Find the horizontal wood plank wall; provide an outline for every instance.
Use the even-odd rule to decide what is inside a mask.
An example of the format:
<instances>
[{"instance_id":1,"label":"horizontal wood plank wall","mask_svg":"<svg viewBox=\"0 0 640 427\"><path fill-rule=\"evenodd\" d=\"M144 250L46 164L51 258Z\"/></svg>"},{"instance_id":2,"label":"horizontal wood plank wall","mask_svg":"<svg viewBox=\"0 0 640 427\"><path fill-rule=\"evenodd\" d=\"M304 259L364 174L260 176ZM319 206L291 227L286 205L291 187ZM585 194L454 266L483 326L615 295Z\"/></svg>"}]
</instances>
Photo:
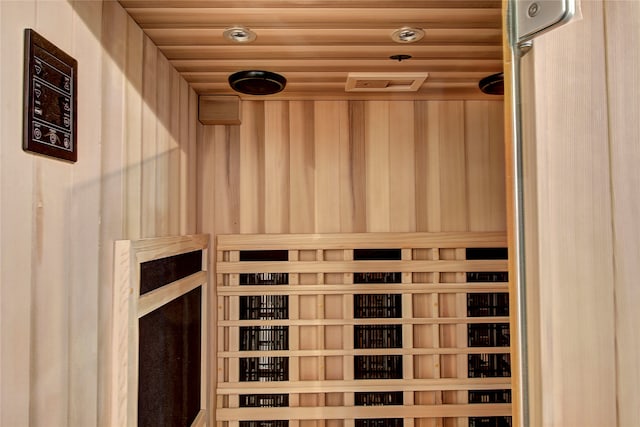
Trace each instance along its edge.
<instances>
[{"instance_id":1,"label":"horizontal wood plank wall","mask_svg":"<svg viewBox=\"0 0 640 427\"><path fill-rule=\"evenodd\" d=\"M4 426L110 425L105 399L109 375L110 319L114 240L196 233L195 152L197 97L116 1L0 1L2 69L0 86L3 102L1 113L0 183L1 187L1 307L0 424ZM24 28L32 28L79 60L78 87L78 163L71 164L22 152L21 145L22 124L21 101Z\"/></svg>"},{"instance_id":2,"label":"horizontal wood plank wall","mask_svg":"<svg viewBox=\"0 0 640 427\"><path fill-rule=\"evenodd\" d=\"M243 101L243 123L239 126L204 126L201 151L199 228L214 233L290 233L398 231L488 231L505 230L505 200L502 101Z\"/></svg>"}]
</instances>

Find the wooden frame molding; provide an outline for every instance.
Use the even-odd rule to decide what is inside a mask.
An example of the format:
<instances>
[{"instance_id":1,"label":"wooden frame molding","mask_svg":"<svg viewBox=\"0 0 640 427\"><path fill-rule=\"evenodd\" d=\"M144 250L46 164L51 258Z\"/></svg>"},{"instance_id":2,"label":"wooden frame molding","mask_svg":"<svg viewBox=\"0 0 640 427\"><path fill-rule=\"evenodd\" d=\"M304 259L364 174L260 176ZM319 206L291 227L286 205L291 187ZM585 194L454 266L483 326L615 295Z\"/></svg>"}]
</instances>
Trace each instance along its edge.
<instances>
[{"instance_id":1,"label":"wooden frame molding","mask_svg":"<svg viewBox=\"0 0 640 427\"><path fill-rule=\"evenodd\" d=\"M197 427L206 425L206 403L208 399L208 353L207 348L208 320L208 275L207 268L209 235L191 235L187 236L155 238L134 241L130 240L117 241L115 245L115 253L113 326L113 371L111 389L111 415L114 425L125 426L138 426L138 382L139 368L138 364L139 332L138 322L140 318L198 287L202 288L201 327L201 376L200 410L192 426ZM187 253L202 250L201 270L186 277L164 285L140 296L140 265L146 262Z\"/></svg>"}]
</instances>

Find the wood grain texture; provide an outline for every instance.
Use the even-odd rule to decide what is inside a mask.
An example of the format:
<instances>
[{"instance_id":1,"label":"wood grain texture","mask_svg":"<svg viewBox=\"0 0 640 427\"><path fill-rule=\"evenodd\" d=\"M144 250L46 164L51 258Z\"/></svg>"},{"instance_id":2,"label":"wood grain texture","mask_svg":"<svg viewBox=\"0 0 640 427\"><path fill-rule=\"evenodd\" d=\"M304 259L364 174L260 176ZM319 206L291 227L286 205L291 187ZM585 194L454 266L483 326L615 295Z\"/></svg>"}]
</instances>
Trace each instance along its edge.
<instances>
[{"instance_id":1,"label":"wood grain texture","mask_svg":"<svg viewBox=\"0 0 640 427\"><path fill-rule=\"evenodd\" d=\"M501 101L458 102L358 101L243 101L244 118L241 126L221 126L205 132L204 144L214 144L217 153L210 162L202 162L203 173L221 168L226 171L220 174L222 181L207 190L219 195L219 202L214 205L226 224L240 221L242 233L293 232L439 231L444 230L500 231L506 228L504 209L505 201L503 163ZM265 211L266 203L275 203L274 207L288 217L288 224L281 222L281 216ZM227 226L218 230L211 228L207 232L231 232ZM283 113L271 118L271 108ZM278 185L269 184L273 178Z\"/></svg>"},{"instance_id":2,"label":"wood grain texture","mask_svg":"<svg viewBox=\"0 0 640 427\"><path fill-rule=\"evenodd\" d=\"M501 26L501 1L395 1L263 1L246 3L190 1L138 1L120 0L126 9L196 90L203 95L236 95L226 81L229 73L242 69L266 69L285 74L289 82L285 90L273 97L282 100L359 99L403 99L409 101L416 99L492 99L478 89L478 82L482 77L502 71ZM408 71L439 73L439 77L429 79L414 93L377 94L369 92L345 93L346 73L354 71ZM239 23L255 31L257 37L253 42L237 47L223 36L224 30ZM424 38L415 43L396 44L390 37L393 31L408 25L426 29ZM411 60L398 63L388 58L399 53L411 55ZM241 95L243 99L260 99L252 96ZM464 70L468 73L463 76L458 73Z\"/></svg>"},{"instance_id":3,"label":"wood grain texture","mask_svg":"<svg viewBox=\"0 0 640 427\"><path fill-rule=\"evenodd\" d=\"M635 280L640 274L640 266L637 262L640 251L640 230L637 219L640 212L640 176L637 171L637 166L640 161L640 123L637 119L640 113L637 101L640 91L636 71L640 63L638 52L640 37L637 30L640 20L640 4L630 1L624 2L606 1L604 6L606 33L606 57L609 118L609 151L610 155L613 227L614 276L617 380L617 414L619 426L633 425L640 417L640 406L637 401L640 391L640 340L635 326L640 320L637 308L640 303L640 291Z\"/></svg>"},{"instance_id":4,"label":"wood grain texture","mask_svg":"<svg viewBox=\"0 0 640 427\"><path fill-rule=\"evenodd\" d=\"M35 205L35 246L31 250L32 262L32 319L34 323L31 338L36 345L31 349L31 371L32 375L30 411L30 422L36 425L51 424L65 424L69 418L70 353L71 349L69 321L70 270L73 265L69 262L54 262L48 255L57 252L62 259L70 260L71 245L60 247L60 243L68 240L71 236L71 225L67 211L70 207L71 189L74 185L71 165L39 157L34 161L34 181L33 194ZM50 40L56 40L56 45L68 52L73 52L74 32L67 30L59 34L58 25L71 30L74 23L74 14L71 7L60 7L60 3L38 3L36 10L36 23L41 35ZM92 115L90 120L98 121L99 117ZM59 390L64 390L63 394L59 395Z\"/></svg>"},{"instance_id":5,"label":"wood grain texture","mask_svg":"<svg viewBox=\"0 0 640 427\"><path fill-rule=\"evenodd\" d=\"M0 146L0 204L2 211L0 218L0 419L1 425L29 425L29 414L31 383L30 359L29 355L34 344L31 340L32 280L33 275L31 263L32 242L36 235L33 229L34 214L33 207L34 156L24 156L20 143L22 136L22 111L11 104L3 102L0 106L0 136L3 142ZM0 25L2 33L0 48L2 63L0 70L0 91L2 99L22 99L22 67L7 67L6 63L20 64L23 60L23 29L35 27L36 1L0 2Z\"/></svg>"},{"instance_id":6,"label":"wood grain texture","mask_svg":"<svg viewBox=\"0 0 640 427\"><path fill-rule=\"evenodd\" d=\"M582 2L582 19L539 38L536 42L533 62L535 97L535 165L537 193L536 202L538 257L537 274L540 282L530 284L539 288L540 311L535 320L540 322L540 368L542 396L540 419L543 425L621 426L617 414L616 325L614 254L611 166L609 159L611 126L609 122L606 60L606 42L603 1Z\"/></svg>"},{"instance_id":7,"label":"wood grain texture","mask_svg":"<svg viewBox=\"0 0 640 427\"><path fill-rule=\"evenodd\" d=\"M1 81L2 99L21 99L22 77L19 67L4 67L10 63L23 64L23 28L33 28L79 61L79 160L74 165L25 153L20 149L21 131L20 109L3 104L1 111L2 145L0 156L0 196L2 200L0 257L2 261L0 371L0 424L10 426L35 425L118 425L109 412L112 370L111 343L113 295L113 242L126 236L152 235L158 223L168 233L178 232L175 225L182 221L186 230L195 231L196 209L193 193L180 202L181 175L178 152L184 150L191 180L194 184L195 146L190 149L178 129L184 118L170 107L179 81L188 93L180 108L195 111L196 95L169 65L166 59L168 82L158 82L156 47L143 41L143 33L116 1L42 1L0 2L2 68ZM166 164L157 169L156 130L162 129L170 153ZM169 84L162 114L156 109L157 91ZM156 209L156 200L164 200L165 210ZM192 113L185 120L196 120Z\"/></svg>"}]
</instances>

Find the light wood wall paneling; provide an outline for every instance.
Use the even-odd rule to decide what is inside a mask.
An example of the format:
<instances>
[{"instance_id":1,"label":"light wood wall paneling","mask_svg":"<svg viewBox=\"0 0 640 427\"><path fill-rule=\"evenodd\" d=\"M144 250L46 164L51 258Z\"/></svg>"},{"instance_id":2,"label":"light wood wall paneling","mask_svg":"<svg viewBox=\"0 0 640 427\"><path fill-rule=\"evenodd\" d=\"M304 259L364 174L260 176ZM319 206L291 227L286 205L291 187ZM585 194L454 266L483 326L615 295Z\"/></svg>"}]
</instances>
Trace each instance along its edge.
<instances>
[{"instance_id":1,"label":"light wood wall paneling","mask_svg":"<svg viewBox=\"0 0 640 427\"><path fill-rule=\"evenodd\" d=\"M240 162L239 127L232 127L216 126L214 130L216 143L214 153L216 164L216 173L212 183L209 184L215 193L216 198L215 207L216 229L225 230L229 233L240 229L240 224L239 220L240 214L240 193L238 190L240 183Z\"/></svg>"},{"instance_id":2,"label":"light wood wall paneling","mask_svg":"<svg viewBox=\"0 0 640 427\"><path fill-rule=\"evenodd\" d=\"M197 171L198 193L197 197L198 211L198 218L197 225L198 229L205 230L214 229L217 220L217 216L215 210L215 206L224 204L216 200L217 195L214 191L216 184L215 174L219 166L214 162L217 157L214 152L217 146L213 133L216 127L199 125L197 128ZM224 227L219 227L222 233L226 232Z\"/></svg>"},{"instance_id":3,"label":"light wood wall paneling","mask_svg":"<svg viewBox=\"0 0 640 427\"><path fill-rule=\"evenodd\" d=\"M188 99L181 98L181 92L180 77L175 69L170 68L170 89L169 96L170 110L170 115L168 123L169 139L169 145L167 154L169 167L168 180L169 178L167 196L169 205L168 222L168 235L179 235L181 226L180 221L183 208L187 206L181 204L181 182L187 181L187 177L182 174L181 148L179 143L179 139L181 135L180 122L182 112L186 112L187 118L189 109L188 103ZM188 151L188 138L183 139L184 150ZM183 105L182 101L187 101Z\"/></svg>"},{"instance_id":4,"label":"light wood wall paneling","mask_svg":"<svg viewBox=\"0 0 640 427\"><path fill-rule=\"evenodd\" d=\"M350 232L363 232L367 230L366 205L366 163L365 128L365 102L361 101L351 101L348 106L349 122L349 166L350 188L344 192L351 196L351 199L343 203L350 204L352 215Z\"/></svg>"},{"instance_id":5,"label":"light wood wall paneling","mask_svg":"<svg viewBox=\"0 0 640 427\"><path fill-rule=\"evenodd\" d=\"M155 218L156 200L156 175L157 143L157 123L155 112L157 105L157 91L155 79L150 76L156 76L158 55L157 49L147 36L143 36L142 96L143 100L142 107L142 195L141 218L141 229L142 237L152 237L156 235L156 222Z\"/></svg>"},{"instance_id":6,"label":"light wood wall paneling","mask_svg":"<svg viewBox=\"0 0 640 427\"><path fill-rule=\"evenodd\" d=\"M431 178L434 171L429 165L429 160L432 156L429 144L423 142L415 144L415 159L414 163L415 177L415 195L416 221L416 231L436 230L429 227L430 216L428 214L432 204L428 196L432 182ZM417 141L428 141L428 137L430 130L428 126L428 114L429 102L415 102L414 121L414 135Z\"/></svg>"},{"instance_id":7,"label":"light wood wall paneling","mask_svg":"<svg viewBox=\"0 0 640 427\"><path fill-rule=\"evenodd\" d=\"M468 229L467 212L466 169L465 160L466 144L464 130L464 102L460 101L440 102L439 131L439 164L441 176L440 181L440 208L442 213L440 217L442 231L459 231Z\"/></svg>"},{"instance_id":8,"label":"light wood wall paneling","mask_svg":"<svg viewBox=\"0 0 640 427\"><path fill-rule=\"evenodd\" d=\"M198 129L200 125L198 121L198 96L193 89L188 89L189 109L189 113L187 122L188 130L188 140L189 154L187 172L188 179L186 203L186 213L182 219L183 223L187 226L181 234L195 234L197 230L197 170Z\"/></svg>"},{"instance_id":9,"label":"light wood wall paneling","mask_svg":"<svg viewBox=\"0 0 640 427\"><path fill-rule=\"evenodd\" d=\"M74 185L71 191L70 205L67 213L72 229L69 234L69 240L73 240L70 250L70 277L69 332L70 336L69 425L90 425L96 422L99 400L83 401L79 397L96 395L100 383L98 350L101 329L99 322L100 275L101 259L97 242L101 241L100 219L102 215L101 208L101 191L104 181L96 178L96 171L101 171L105 180L110 178L109 168L102 170L102 148L96 137L96 129L101 129L102 113L98 108L81 109L87 120L80 121L78 127L78 141L83 141L83 162L77 163L72 170ZM99 2L74 1L71 5L74 11L73 52L76 57L86 58L82 63L84 78L79 80L78 91L78 104L90 106L95 102L95 89L102 86L103 54L96 50L97 41L101 38L103 5ZM122 196L118 194L116 205L119 215L111 215L110 222L122 232ZM117 177L118 184L122 185L122 177L120 172ZM116 149L121 156L121 143ZM87 282L97 284L87 287ZM119 141L123 140L120 132ZM117 110L121 115L121 107Z\"/></svg>"},{"instance_id":10,"label":"light wood wall paneling","mask_svg":"<svg viewBox=\"0 0 640 427\"><path fill-rule=\"evenodd\" d=\"M499 230L503 228L506 220L505 179L505 162L504 153L501 149L504 143L504 131L500 123L504 122L502 103L482 101L467 101L465 105L465 125L467 189L468 219L470 230Z\"/></svg>"},{"instance_id":11,"label":"light wood wall paneling","mask_svg":"<svg viewBox=\"0 0 640 427\"><path fill-rule=\"evenodd\" d=\"M131 20L127 20L126 43L126 64L125 69L126 79L124 112L127 119L125 140L126 152L125 168L126 174L125 197L125 235L130 239L139 239L143 236L142 217L143 161L142 134L143 120L143 101L142 97L143 93L143 51L144 42L142 30Z\"/></svg>"},{"instance_id":12,"label":"light wood wall paneling","mask_svg":"<svg viewBox=\"0 0 640 427\"><path fill-rule=\"evenodd\" d=\"M179 186L178 190L180 202L178 208L180 209L178 226L179 232L175 234L191 234L195 233L195 218L193 218L195 202L195 197L197 185L195 174L197 170L194 160L196 155L195 134L191 129L192 127L190 120L197 120L197 116L193 117L194 110L190 108L191 96L191 91L186 81L178 76L177 80L178 88L178 101L179 109L173 113L179 117L178 132L178 145L181 141L184 147L176 146L179 168ZM189 135L193 133L193 138Z\"/></svg>"},{"instance_id":13,"label":"light wood wall paneling","mask_svg":"<svg viewBox=\"0 0 640 427\"><path fill-rule=\"evenodd\" d=\"M614 271L615 282L617 391L617 413L619 426L634 425L640 417L640 406L637 399L640 394L640 367L638 361L640 353L640 338L636 327L640 322L637 308L640 303L640 290L637 285L637 279L640 275L640 265L637 261L640 256L640 228L637 221L640 210L640 176L636 168L640 161L640 123L638 119L640 112L637 100L640 95L640 89L637 78L637 71L640 65L638 50L640 39L637 29L640 22L640 4L632 1L624 2L606 1L605 7L607 86L608 91L612 197L613 201Z\"/></svg>"},{"instance_id":14,"label":"light wood wall paneling","mask_svg":"<svg viewBox=\"0 0 640 427\"><path fill-rule=\"evenodd\" d=\"M32 340L35 344L31 351L32 388L31 393L30 422L34 425L54 424L65 425L69 418L69 367L70 351L69 332L70 262L58 262L50 254L60 252L63 259L70 260L70 245L60 246L60 242L65 242L74 235L67 212L70 204L73 181L71 164L55 161L42 157L36 157L34 164L34 189L36 246L32 248L32 284L34 291L32 295ZM36 28L41 35L50 40L55 40L56 46L73 55L74 18L71 6L53 2L38 2L36 9ZM95 116L84 116L91 122L95 121Z\"/></svg>"},{"instance_id":15,"label":"light wood wall paneling","mask_svg":"<svg viewBox=\"0 0 640 427\"><path fill-rule=\"evenodd\" d=\"M260 102L243 102L243 122L240 128L240 154L241 158L240 169L240 198L242 205L240 212L240 232L264 232L264 218L261 214L264 210L264 153L264 103Z\"/></svg>"},{"instance_id":16,"label":"light wood wall paneling","mask_svg":"<svg viewBox=\"0 0 640 427\"><path fill-rule=\"evenodd\" d=\"M578 425L587 426L618 425L616 410L615 320L614 283L610 166L608 159L610 154L607 105L604 24L603 1L582 2L582 19L537 39L534 58L538 199L539 280L540 296L541 347L542 403L544 425Z\"/></svg>"},{"instance_id":17,"label":"light wood wall paneling","mask_svg":"<svg viewBox=\"0 0 640 427\"><path fill-rule=\"evenodd\" d=\"M102 19L106 22L110 22L108 26L102 26L102 42L105 49L109 54L102 55L102 71L103 75L102 92L102 136L103 140L101 166L103 175L101 197L100 203L102 219L100 230L100 240L106 242L127 232L130 216L128 212L134 200L130 191L122 190L129 187L133 174L129 167L128 156L128 147L137 145L126 144L128 140L140 141L140 130L134 139L127 125L134 120L124 118L135 115L128 107L133 100L132 93L138 94L137 90L131 90L129 81L122 72L121 67L126 70L129 54L132 49L129 34L130 21L126 13L114 2L103 2ZM112 423L111 390L118 387L111 348L113 337L111 312L114 302L113 279L114 252L111 246L106 251L105 244L100 252L99 297L99 306L106 308L99 310L100 319L98 349L98 396L97 421L99 425L108 425ZM140 117L141 106L138 100L136 117ZM139 191L140 184L139 177L135 185ZM142 45L141 32L138 46ZM84 395L91 395L90 391L85 391ZM84 425L92 424L85 420ZM135 164L139 165L139 157Z\"/></svg>"},{"instance_id":18,"label":"light wood wall paneling","mask_svg":"<svg viewBox=\"0 0 640 427\"><path fill-rule=\"evenodd\" d=\"M156 128L155 139L156 151L153 160L155 164L155 204L152 208L152 214L155 225L155 236L168 236L170 229L170 202L169 198L170 180L170 134L171 98L171 69L167 60L157 47L153 46L156 56L156 69L154 73L155 79L150 79L151 75L146 75L145 80L152 80L156 93L155 113L158 120L155 121Z\"/></svg>"},{"instance_id":19,"label":"light wood wall paneling","mask_svg":"<svg viewBox=\"0 0 640 427\"><path fill-rule=\"evenodd\" d=\"M222 205L220 215L236 215L244 232L291 230L302 232L363 231L427 231L476 229L480 231L505 229L503 166L501 102L425 101L243 101L244 116L242 125L222 127L229 131L229 148L239 154L220 148L214 164L226 171L228 159L237 159L238 175L236 185L230 180L235 172L229 168L222 197L238 205L239 214L234 214ZM222 133L208 133L221 145ZM469 200L469 193L473 193L473 202ZM467 165L472 163L473 170L469 171Z\"/></svg>"},{"instance_id":20,"label":"light wood wall paneling","mask_svg":"<svg viewBox=\"0 0 640 427\"><path fill-rule=\"evenodd\" d=\"M390 218L389 231L395 231L416 230L416 182L414 157L416 148L416 139L414 133L414 116L415 106L413 102L407 101L400 101L390 103L389 118L389 189ZM402 189L402 191L395 191L395 189Z\"/></svg>"},{"instance_id":21,"label":"light wood wall paneling","mask_svg":"<svg viewBox=\"0 0 640 427\"><path fill-rule=\"evenodd\" d=\"M374 232L387 231L390 226L390 185L389 181L390 171L389 158L390 154L389 143L389 101L372 101L366 104L365 119L366 189L367 229Z\"/></svg>"},{"instance_id":22,"label":"light wood wall paneling","mask_svg":"<svg viewBox=\"0 0 640 427\"><path fill-rule=\"evenodd\" d=\"M341 230L340 219L340 163L339 159L340 147L340 133L339 129L340 123L339 111L334 102L315 102L313 127L314 131L315 159L315 190L316 208L315 217L316 221L315 228L317 232L337 232Z\"/></svg>"},{"instance_id":23,"label":"light wood wall paneling","mask_svg":"<svg viewBox=\"0 0 640 427\"><path fill-rule=\"evenodd\" d=\"M417 213L423 215L427 218L427 227L425 231L442 231L441 219L442 215L440 206L441 192L441 169L440 158L441 154L440 137L441 132L439 122L443 119L441 111L441 102L436 101L432 103L428 103L425 112L427 116L423 119L426 123L426 138L423 143L426 147L426 157L424 167L427 171L425 187L425 193L415 196L427 200L426 207L426 211Z\"/></svg>"},{"instance_id":24,"label":"light wood wall paneling","mask_svg":"<svg viewBox=\"0 0 640 427\"><path fill-rule=\"evenodd\" d=\"M315 112L314 107L315 103L310 101L290 101L289 106L289 135L290 185L289 228L292 233L308 233L315 231L315 138L313 130L314 116Z\"/></svg>"},{"instance_id":25,"label":"light wood wall paneling","mask_svg":"<svg viewBox=\"0 0 640 427\"><path fill-rule=\"evenodd\" d=\"M287 102L281 101L276 101L265 104L264 117L265 131L264 145L264 169L265 173L264 180L265 203L264 213L265 233L287 233L289 229L290 172L289 149L289 107Z\"/></svg>"},{"instance_id":26,"label":"light wood wall paneling","mask_svg":"<svg viewBox=\"0 0 640 427\"><path fill-rule=\"evenodd\" d=\"M353 230L357 223L355 203L355 187L359 177L356 173L355 165L357 164L355 147L350 138L349 104L345 101L339 101L335 103L336 116L338 121L334 123L336 130L339 143L338 160L340 183L339 189L340 203L340 230Z\"/></svg>"},{"instance_id":27,"label":"light wood wall paneling","mask_svg":"<svg viewBox=\"0 0 640 427\"><path fill-rule=\"evenodd\" d=\"M32 328L31 307L32 284L34 277L32 267L32 243L36 237L33 228L35 218L33 206L34 156L24 156L20 142L22 137L22 128L11 124L22 123L22 111L9 102L1 102L0 107L0 134L2 142L0 146L0 204L2 211L0 218L0 364L0 425L30 425L29 415L31 374L29 356L34 345L29 332ZM0 2L0 26L2 33L0 44L0 56L2 63L0 70L0 97L4 100L12 99L17 100L22 99L22 67L5 66L5 64L21 64L23 60L23 28L34 28L36 1L29 0L21 2Z\"/></svg>"}]
</instances>

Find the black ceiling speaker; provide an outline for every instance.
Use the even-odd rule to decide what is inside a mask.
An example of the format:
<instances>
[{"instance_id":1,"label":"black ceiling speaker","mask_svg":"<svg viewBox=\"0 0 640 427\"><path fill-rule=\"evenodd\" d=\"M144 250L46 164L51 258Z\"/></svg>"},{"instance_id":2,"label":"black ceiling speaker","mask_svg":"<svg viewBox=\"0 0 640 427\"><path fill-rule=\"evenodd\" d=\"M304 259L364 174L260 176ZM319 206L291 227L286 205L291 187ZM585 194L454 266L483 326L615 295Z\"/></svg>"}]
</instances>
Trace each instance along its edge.
<instances>
[{"instance_id":1,"label":"black ceiling speaker","mask_svg":"<svg viewBox=\"0 0 640 427\"><path fill-rule=\"evenodd\" d=\"M504 95L504 76L502 72L500 73L494 74L484 78L479 82L479 87L482 92L486 94L493 95Z\"/></svg>"},{"instance_id":2,"label":"black ceiling speaker","mask_svg":"<svg viewBox=\"0 0 640 427\"><path fill-rule=\"evenodd\" d=\"M255 70L237 72L229 76L229 84L235 91L246 94L253 95L269 95L277 93L283 90L286 84L286 78L279 74L267 71Z\"/></svg>"}]
</instances>

